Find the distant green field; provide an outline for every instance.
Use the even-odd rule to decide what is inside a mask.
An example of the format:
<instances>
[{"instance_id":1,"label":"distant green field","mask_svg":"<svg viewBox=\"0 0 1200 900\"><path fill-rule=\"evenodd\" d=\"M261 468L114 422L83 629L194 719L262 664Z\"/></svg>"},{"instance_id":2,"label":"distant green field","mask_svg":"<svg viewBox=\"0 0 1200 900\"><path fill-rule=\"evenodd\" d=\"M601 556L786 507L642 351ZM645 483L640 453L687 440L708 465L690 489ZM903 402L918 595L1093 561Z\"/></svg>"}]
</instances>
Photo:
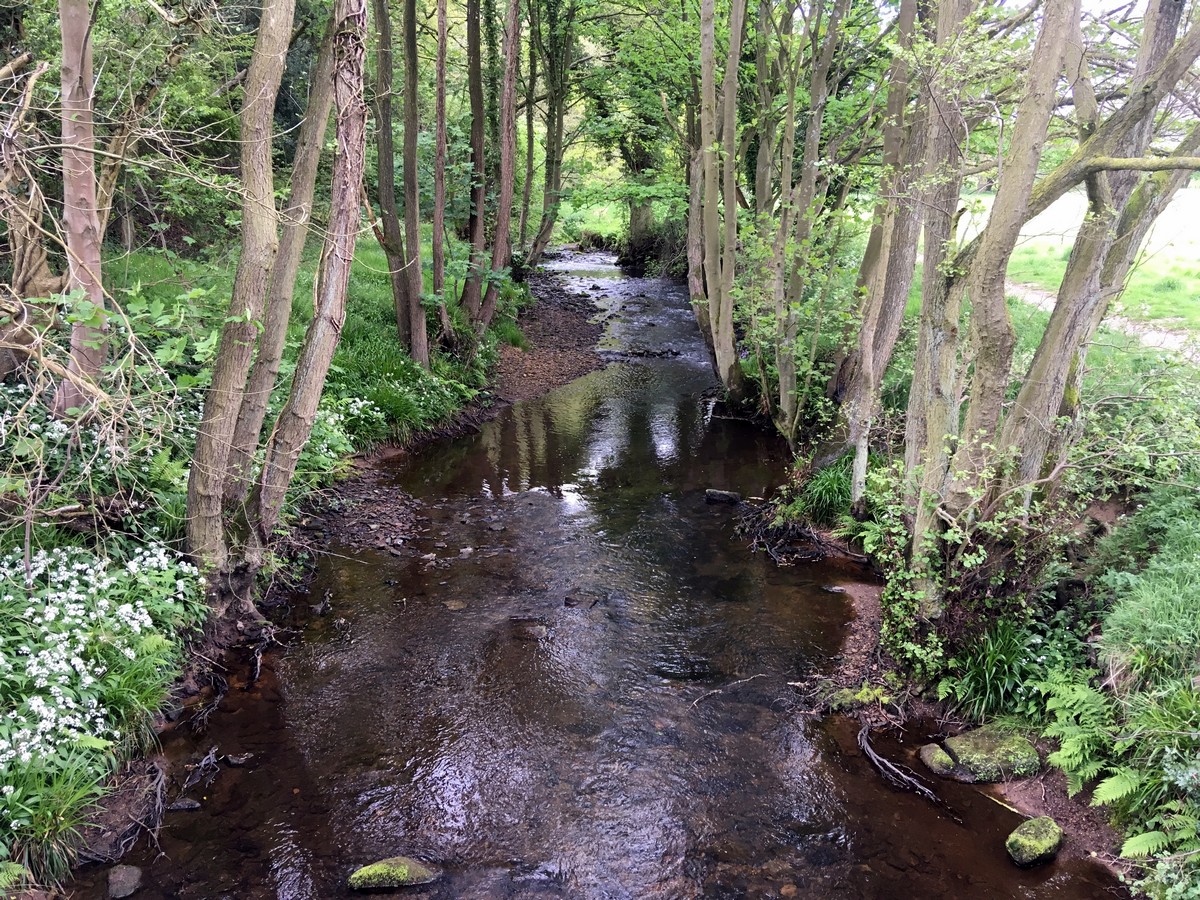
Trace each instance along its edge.
<instances>
[{"instance_id":1,"label":"distant green field","mask_svg":"<svg viewBox=\"0 0 1200 900\"><path fill-rule=\"evenodd\" d=\"M1132 274L1126 292L1112 312L1131 319L1154 323L1157 327L1169 330L1200 330L1200 188L1190 188L1181 192L1160 218L1146 243L1140 262ZM1068 195L1025 226L1008 270L1009 280L1056 292L1064 271L1078 224L1083 219L1086 202L1081 192ZM986 207L989 198L973 198Z\"/></svg>"}]
</instances>

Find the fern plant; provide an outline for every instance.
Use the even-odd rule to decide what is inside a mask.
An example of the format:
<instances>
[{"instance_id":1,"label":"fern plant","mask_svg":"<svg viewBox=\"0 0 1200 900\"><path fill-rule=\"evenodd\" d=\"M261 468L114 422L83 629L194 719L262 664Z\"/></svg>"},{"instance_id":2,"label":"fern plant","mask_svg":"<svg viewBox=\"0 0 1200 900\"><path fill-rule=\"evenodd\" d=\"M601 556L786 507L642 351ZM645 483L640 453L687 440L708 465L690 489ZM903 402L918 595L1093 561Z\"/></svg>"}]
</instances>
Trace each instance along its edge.
<instances>
[{"instance_id":1,"label":"fern plant","mask_svg":"<svg viewBox=\"0 0 1200 900\"><path fill-rule=\"evenodd\" d=\"M1110 766L1113 747L1114 711L1107 697L1079 676L1087 670L1079 670L1069 673L1056 672L1036 686L1046 698L1046 711L1053 719L1043 732L1044 737L1058 739L1059 749L1049 756L1049 762L1063 770L1067 777L1069 795L1074 796Z\"/></svg>"}]
</instances>

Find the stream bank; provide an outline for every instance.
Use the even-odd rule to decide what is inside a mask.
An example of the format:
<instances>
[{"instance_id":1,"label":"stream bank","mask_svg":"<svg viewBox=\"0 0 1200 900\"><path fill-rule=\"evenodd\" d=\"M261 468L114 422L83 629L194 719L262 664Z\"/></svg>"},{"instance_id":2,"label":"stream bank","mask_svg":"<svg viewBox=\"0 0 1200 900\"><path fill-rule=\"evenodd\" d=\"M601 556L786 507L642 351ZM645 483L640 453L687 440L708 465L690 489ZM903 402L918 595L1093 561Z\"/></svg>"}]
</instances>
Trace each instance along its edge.
<instances>
[{"instance_id":1,"label":"stream bank","mask_svg":"<svg viewBox=\"0 0 1200 900\"><path fill-rule=\"evenodd\" d=\"M1022 872L1004 858L1003 840L1020 819L968 785L938 785L952 812L883 785L857 747L855 722L802 716L791 682L831 669L851 613L845 595L824 590L840 573L820 564L779 569L733 534L731 507L706 503L708 487L762 497L788 466L785 449L768 434L713 414L711 367L682 290L666 282L621 277L607 256L582 256L556 262L569 290L597 305L604 366L539 399L512 404L474 434L436 445L395 466L381 462L375 492L413 497L413 518L366 521L359 546L332 541L307 594L291 598L294 608L328 607L297 619L298 642L263 659L261 679L235 682L201 735L182 722L163 734L164 752L182 774L216 748L217 768L169 799L192 802L168 814L157 849L143 846L129 860L146 874L139 897L318 898L346 896L345 877L358 865L402 853L432 861L446 872L441 881L405 893L424 898L973 897L1086 898L1114 887L1107 873L1076 859ZM76 897L104 897L104 872L98 868L80 878ZM878 744L896 759L911 758L924 735Z\"/></svg>"}]
</instances>

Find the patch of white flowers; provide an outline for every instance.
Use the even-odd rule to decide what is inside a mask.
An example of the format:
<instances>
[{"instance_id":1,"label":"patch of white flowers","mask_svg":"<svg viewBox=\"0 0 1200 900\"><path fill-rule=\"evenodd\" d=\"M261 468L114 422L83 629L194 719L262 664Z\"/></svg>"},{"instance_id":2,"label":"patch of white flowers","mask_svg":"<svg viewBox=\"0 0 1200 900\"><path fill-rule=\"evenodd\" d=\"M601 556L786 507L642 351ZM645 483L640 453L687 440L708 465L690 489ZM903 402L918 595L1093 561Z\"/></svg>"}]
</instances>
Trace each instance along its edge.
<instances>
[{"instance_id":1,"label":"patch of white flowers","mask_svg":"<svg viewBox=\"0 0 1200 900\"><path fill-rule=\"evenodd\" d=\"M0 560L0 785L13 766L36 765L67 745L78 744L81 739L115 740L120 737L105 699L107 680L119 676L124 661L135 662L146 637L167 632L192 619L201 585L195 569L164 546L141 547L123 566L82 549L61 547L34 552L27 563L18 550Z\"/></svg>"}]
</instances>

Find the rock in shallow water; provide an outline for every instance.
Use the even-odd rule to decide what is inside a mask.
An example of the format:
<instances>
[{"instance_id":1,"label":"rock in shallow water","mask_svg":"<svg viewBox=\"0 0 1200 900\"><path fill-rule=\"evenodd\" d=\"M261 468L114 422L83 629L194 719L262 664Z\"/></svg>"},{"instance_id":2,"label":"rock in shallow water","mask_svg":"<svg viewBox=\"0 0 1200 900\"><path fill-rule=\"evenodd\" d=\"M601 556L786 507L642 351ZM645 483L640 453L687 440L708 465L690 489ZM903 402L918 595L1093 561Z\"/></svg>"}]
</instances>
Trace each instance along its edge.
<instances>
[{"instance_id":1,"label":"rock in shallow water","mask_svg":"<svg viewBox=\"0 0 1200 900\"><path fill-rule=\"evenodd\" d=\"M439 870L409 857L397 856L362 867L350 875L347 883L351 889L362 891L425 884L435 881L442 874Z\"/></svg>"},{"instance_id":2,"label":"rock in shallow water","mask_svg":"<svg viewBox=\"0 0 1200 900\"><path fill-rule=\"evenodd\" d=\"M1035 774L1040 767L1040 758L1036 749L1027 739L1019 735L1004 732L991 726L985 726L961 735L947 739L944 743L945 750L935 744L926 745L919 753L922 762L936 774L967 783L994 783L1013 777L1023 777Z\"/></svg>"},{"instance_id":3,"label":"rock in shallow water","mask_svg":"<svg viewBox=\"0 0 1200 900\"><path fill-rule=\"evenodd\" d=\"M113 899L131 897L142 885L143 871L138 867L126 865L117 865L108 871L108 896Z\"/></svg>"},{"instance_id":4,"label":"rock in shallow water","mask_svg":"<svg viewBox=\"0 0 1200 900\"><path fill-rule=\"evenodd\" d=\"M1029 867L1053 860L1062 844L1063 836L1062 830L1052 818L1045 816L1025 821L1007 837L1005 845L1010 858L1020 867Z\"/></svg>"},{"instance_id":5,"label":"rock in shallow water","mask_svg":"<svg viewBox=\"0 0 1200 900\"><path fill-rule=\"evenodd\" d=\"M950 755L955 759L959 768L974 782L996 782L1012 777L1023 777L1035 774L1040 767L1040 759L1036 748L1024 736L1004 732L991 726L985 726L945 740L945 746Z\"/></svg>"},{"instance_id":6,"label":"rock in shallow water","mask_svg":"<svg viewBox=\"0 0 1200 900\"><path fill-rule=\"evenodd\" d=\"M955 767L954 761L940 745L930 743L920 748L919 757L928 769L935 774L942 777L953 777Z\"/></svg>"},{"instance_id":7,"label":"rock in shallow water","mask_svg":"<svg viewBox=\"0 0 1200 900\"><path fill-rule=\"evenodd\" d=\"M742 499L740 494L732 491L719 490L710 488L705 491L705 499L709 503L739 504Z\"/></svg>"}]
</instances>

